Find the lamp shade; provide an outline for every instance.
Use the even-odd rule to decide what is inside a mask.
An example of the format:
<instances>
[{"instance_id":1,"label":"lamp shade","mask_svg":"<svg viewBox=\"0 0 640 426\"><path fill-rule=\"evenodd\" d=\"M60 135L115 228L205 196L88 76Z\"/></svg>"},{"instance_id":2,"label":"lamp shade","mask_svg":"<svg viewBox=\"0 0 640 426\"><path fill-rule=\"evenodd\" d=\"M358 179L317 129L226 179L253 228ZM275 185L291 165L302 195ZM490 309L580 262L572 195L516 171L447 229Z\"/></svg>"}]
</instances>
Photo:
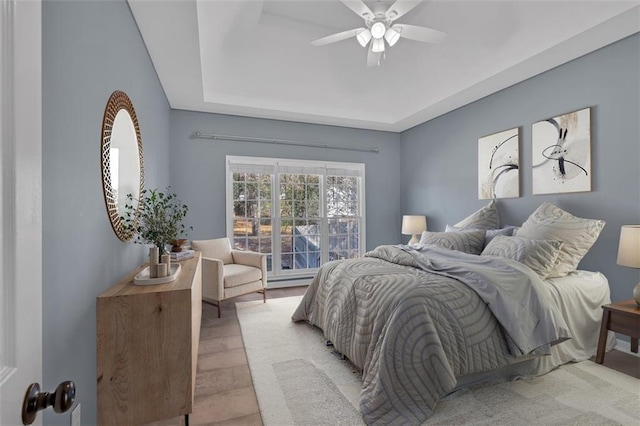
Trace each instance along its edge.
<instances>
[{"instance_id":1,"label":"lamp shade","mask_svg":"<svg viewBox=\"0 0 640 426\"><path fill-rule=\"evenodd\" d=\"M381 38L379 39L374 38L372 42L372 46L371 51L375 53L379 53L384 51L385 50L384 39Z\"/></svg>"},{"instance_id":2,"label":"lamp shade","mask_svg":"<svg viewBox=\"0 0 640 426\"><path fill-rule=\"evenodd\" d=\"M364 30L357 34L356 38L359 43L362 47L365 47L371 39L372 37L371 31L368 29L364 29Z\"/></svg>"},{"instance_id":3,"label":"lamp shade","mask_svg":"<svg viewBox=\"0 0 640 426\"><path fill-rule=\"evenodd\" d=\"M389 28L385 33L384 37L385 39L388 43L390 47L395 45L397 41L398 41L400 37L400 33L393 29L394 28Z\"/></svg>"},{"instance_id":4,"label":"lamp shade","mask_svg":"<svg viewBox=\"0 0 640 426\"><path fill-rule=\"evenodd\" d=\"M617 262L618 265L636 268L640 268L640 225L624 225L621 229L619 243Z\"/></svg>"},{"instance_id":5,"label":"lamp shade","mask_svg":"<svg viewBox=\"0 0 640 426\"><path fill-rule=\"evenodd\" d=\"M402 234L407 235L413 235L421 233L427 229L426 217L422 215L404 215L402 223Z\"/></svg>"}]
</instances>

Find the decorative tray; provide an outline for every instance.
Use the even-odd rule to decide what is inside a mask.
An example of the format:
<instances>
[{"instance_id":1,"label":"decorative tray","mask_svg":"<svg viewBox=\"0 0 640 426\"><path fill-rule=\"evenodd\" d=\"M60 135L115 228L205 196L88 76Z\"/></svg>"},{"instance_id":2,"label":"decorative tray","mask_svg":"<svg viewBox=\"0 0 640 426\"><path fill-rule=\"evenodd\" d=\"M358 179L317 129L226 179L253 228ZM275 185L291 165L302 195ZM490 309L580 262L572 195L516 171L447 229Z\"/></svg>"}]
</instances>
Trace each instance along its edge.
<instances>
[{"instance_id":1,"label":"decorative tray","mask_svg":"<svg viewBox=\"0 0 640 426\"><path fill-rule=\"evenodd\" d=\"M173 262L170 265L170 273L167 277L153 278L149 278L149 266L145 267L140 273L135 276L133 281L135 285L146 285L163 284L171 282L175 280L179 274L181 269L181 264Z\"/></svg>"}]
</instances>

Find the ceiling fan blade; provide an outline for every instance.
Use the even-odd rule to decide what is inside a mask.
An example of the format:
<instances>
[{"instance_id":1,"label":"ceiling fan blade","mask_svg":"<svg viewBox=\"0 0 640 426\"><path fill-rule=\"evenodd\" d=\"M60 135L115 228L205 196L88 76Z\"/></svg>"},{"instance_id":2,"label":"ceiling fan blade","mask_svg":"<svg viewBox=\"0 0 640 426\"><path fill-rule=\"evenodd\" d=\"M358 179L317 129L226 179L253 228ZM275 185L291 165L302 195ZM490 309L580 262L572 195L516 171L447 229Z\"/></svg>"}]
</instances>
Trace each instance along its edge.
<instances>
[{"instance_id":1,"label":"ceiling fan blade","mask_svg":"<svg viewBox=\"0 0 640 426\"><path fill-rule=\"evenodd\" d=\"M401 37L422 42L437 43L443 40L447 36L444 32L430 28L405 24L395 24L391 27L398 32Z\"/></svg>"},{"instance_id":2,"label":"ceiling fan blade","mask_svg":"<svg viewBox=\"0 0 640 426\"><path fill-rule=\"evenodd\" d=\"M421 0L397 0L393 5L389 7L385 14L386 19L393 21L402 16L416 7L423 1Z\"/></svg>"},{"instance_id":3,"label":"ceiling fan blade","mask_svg":"<svg viewBox=\"0 0 640 426\"><path fill-rule=\"evenodd\" d=\"M368 67L379 66L382 58L383 53L381 52L372 52L373 44L374 43L370 43L367 56L367 65Z\"/></svg>"},{"instance_id":4,"label":"ceiling fan blade","mask_svg":"<svg viewBox=\"0 0 640 426\"><path fill-rule=\"evenodd\" d=\"M334 34L312 41L311 44L315 46L320 46L344 40L352 37L356 37L361 31L365 30L365 28L358 28L350 30Z\"/></svg>"},{"instance_id":5,"label":"ceiling fan blade","mask_svg":"<svg viewBox=\"0 0 640 426\"><path fill-rule=\"evenodd\" d=\"M341 0L344 4L360 17L366 20L371 20L375 17L373 13L369 7L361 0Z\"/></svg>"}]
</instances>

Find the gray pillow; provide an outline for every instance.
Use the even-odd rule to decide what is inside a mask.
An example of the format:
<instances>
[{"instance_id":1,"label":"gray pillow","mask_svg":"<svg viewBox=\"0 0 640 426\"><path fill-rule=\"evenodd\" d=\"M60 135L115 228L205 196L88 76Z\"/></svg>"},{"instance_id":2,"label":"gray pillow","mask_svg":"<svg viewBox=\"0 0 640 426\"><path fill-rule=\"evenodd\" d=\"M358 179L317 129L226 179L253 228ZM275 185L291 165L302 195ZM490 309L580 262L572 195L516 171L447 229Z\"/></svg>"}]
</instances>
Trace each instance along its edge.
<instances>
[{"instance_id":1,"label":"gray pillow","mask_svg":"<svg viewBox=\"0 0 640 426\"><path fill-rule=\"evenodd\" d=\"M484 237L485 231L480 230L476 231L456 232L432 232L424 231L418 244L429 244L438 246L443 248L460 251L471 254L480 254L484 245Z\"/></svg>"},{"instance_id":2,"label":"gray pillow","mask_svg":"<svg viewBox=\"0 0 640 426\"><path fill-rule=\"evenodd\" d=\"M461 230L481 230L496 229L500 228L499 215L495 200L491 200L488 204L454 225L457 228Z\"/></svg>"},{"instance_id":3,"label":"gray pillow","mask_svg":"<svg viewBox=\"0 0 640 426\"><path fill-rule=\"evenodd\" d=\"M535 240L518 237L496 236L485 248L482 252L482 256L496 256L515 260L527 266L531 269L542 279L546 279L552 270L559 254L562 245L562 241L554 240Z\"/></svg>"},{"instance_id":4,"label":"gray pillow","mask_svg":"<svg viewBox=\"0 0 640 426\"><path fill-rule=\"evenodd\" d=\"M544 240L558 240L563 242L559 255L549 277L561 277L577 269L578 264L597 239L605 224L605 220L589 219L577 217L546 201L535 211L529 217L518 231L517 236L531 239Z\"/></svg>"},{"instance_id":5,"label":"gray pillow","mask_svg":"<svg viewBox=\"0 0 640 426\"><path fill-rule=\"evenodd\" d=\"M485 231L484 247L486 247L493 238L499 235L508 236L512 236L517 227L514 226L505 226L507 227L496 229L490 229ZM455 226L449 225L447 223L445 230L447 232L464 232L474 230L479 230L477 229L472 229L464 230Z\"/></svg>"}]
</instances>

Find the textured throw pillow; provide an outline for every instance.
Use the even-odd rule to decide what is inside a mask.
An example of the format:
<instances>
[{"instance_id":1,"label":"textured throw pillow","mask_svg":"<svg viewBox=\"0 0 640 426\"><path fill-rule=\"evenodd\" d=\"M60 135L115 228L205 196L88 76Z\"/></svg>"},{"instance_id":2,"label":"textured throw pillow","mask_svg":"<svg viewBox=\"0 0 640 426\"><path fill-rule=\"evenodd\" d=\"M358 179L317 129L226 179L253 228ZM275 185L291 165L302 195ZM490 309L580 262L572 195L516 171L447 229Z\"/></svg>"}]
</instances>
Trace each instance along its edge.
<instances>
[{"instance_id":1,"label":"textured throw pillow","mask_svg":"<svg viewBox=\"0 0 640 426\"><path fill-rule=\"evenodd\" d=\"M605 220L589 219L577 217L546 201L525 221L517 233L518 237L541 240L558 240L563 242L559 255L549 277L561 277L576 269L580 261L596 241L605 224Z\"/></svg>"},{"instance_id":2,"label":"textured throw pillow","mask_svg":"<svg viewBox=\"0 0 640 426\"><path fill-rule=\"evenodd\" d=\"M460 251L471 254L480 254L484 245L484 237L485 231L480 231L452 232L431 232L425 231L423 232L419 243L435 245L443 248Z\"/></svg>"},{"instance_id":3,"label":"textured throw pillow","mask_svg":"<svg viewBox=\"0 0 640 426\"><path fill-rule=\"evenodd\" d=\"M531 269L542 279L546 279L554 266L563 243L557 240L535 240L519 237L497 236L485 247L481 254L484 256L495 256L507 258L515 260L527 266Z\"/></svg>"},{"instance_id":4,"label":"textured throw pillow","mask_svg":"<svg viewBox=\"0 0 640 426\"><path fill-rule=\"evenodd\" d=\"M500 228L498 209L494 200L491 200L488 204L454 225L457 228L461 230L481 230L496 229Z\"/></svg>"},{"instance_id":5,"label":"textured throw pillow","mask_svg":"<svg viewBox=\"0 0 640 426\"><path fill-rule=\"evenodd\" d=\"M515 226L505 226L507 227L496 229L490 229L485 231L484 247L486 247L492 239L499 235L508 236L512 236L516 228ZM445 230L447 232L463 232L477 230L479 229L470 229L464 230L455 226L449 225L447 223Z\"/></svg>"}]
</instances>

